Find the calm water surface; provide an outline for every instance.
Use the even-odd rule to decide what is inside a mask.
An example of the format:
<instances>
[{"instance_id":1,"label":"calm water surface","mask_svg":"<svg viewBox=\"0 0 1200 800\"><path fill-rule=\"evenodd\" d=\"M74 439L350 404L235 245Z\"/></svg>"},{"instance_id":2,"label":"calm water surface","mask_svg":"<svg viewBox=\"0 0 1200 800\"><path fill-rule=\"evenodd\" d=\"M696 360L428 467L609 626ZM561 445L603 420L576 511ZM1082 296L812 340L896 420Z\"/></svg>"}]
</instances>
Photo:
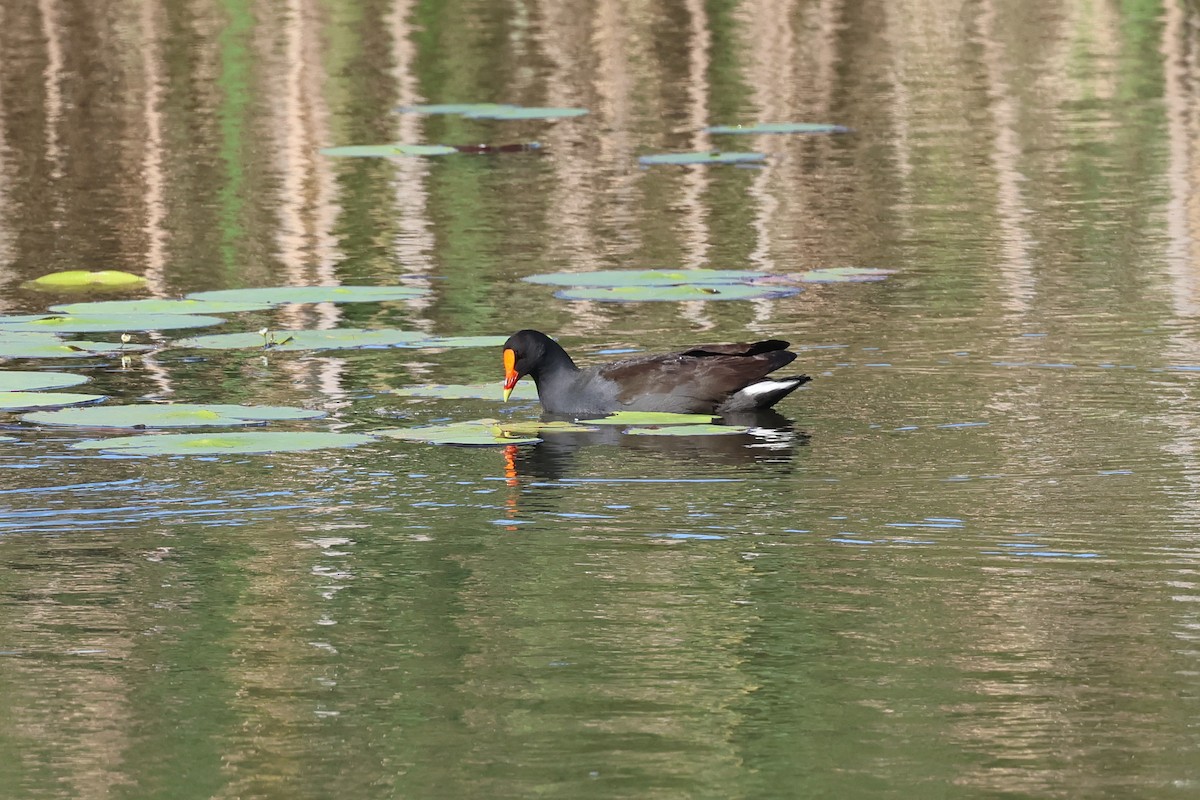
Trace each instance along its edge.
<instances>
[{"instance_id":1,"label":"calm water surface","mask_svg":"<svg viewBox=\"0 0 1200 800\"><path fill-rule=\"evenodd\" d=\"M66 449L94 432L41 428L1 415L0 542L0 796L16 798L1039 797L1200 797L1200 423L1194 401L1200 373L1200 66L1200 15L1186 3L663 2L659 3L39 0L0 9L0 313L30 313L64 299L22 288L26 280L62 268L120 268L147 276L151 297L248 285L411 282L433 293L412 303L306 306L235 317L224 329L394 325L448 336L546 329L588 363L608 352L776 336L793 341L813 382L781 405L768 435L669 440L605 434L504 451L383 442L350 450L256 457L122 458ZM330 415L308 429L353 431L486 416L537 417L536 403L409 400L386 391L410 383L500 380L493 349L302 354L164 350L141 358L6 362L4 368L82 369L111 401L250 402L320 407ZM884 283L813 286L790 299L724 303L570 304L519 278L562 269L719 267L788 272L853 264L898 270ZM318 147L391 141L463 143L541 141L543 152L420 160L324 159ZM587 106L583 119L501 123L393 114L396 105L450 100ZM763 168L637 168L646 152L756 148L770 156ZM699 132L709 123L832 121L855 129L845 136L726 139Z\"/></svg>"}]
</instances>

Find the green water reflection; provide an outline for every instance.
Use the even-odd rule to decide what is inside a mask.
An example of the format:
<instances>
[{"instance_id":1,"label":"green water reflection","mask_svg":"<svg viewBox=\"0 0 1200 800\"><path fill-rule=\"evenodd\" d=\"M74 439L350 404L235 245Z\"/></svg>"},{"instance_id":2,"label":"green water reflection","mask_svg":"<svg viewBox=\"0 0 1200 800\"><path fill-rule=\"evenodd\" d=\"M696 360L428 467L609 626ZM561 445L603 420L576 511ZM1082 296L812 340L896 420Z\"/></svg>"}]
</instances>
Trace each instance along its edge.
<instances>
[{"instance_id":1,"label":"green water reflection","mask_svg":"<svg viewBox=\"0 0 1200 800\"><path fill-rule=\"evenodd\" d=\"M81 299L22 288L55 269L123 269L148 277L147 297L260 285L411 284L430 295L386 303L292 306L237 315L214 332L392 326L427 336L505 335L526 326L554 332L582 362L716 341L789 338L813 379L757 435L687 439L563 434L533 448L461 449L394 441L313 453L177 459L111 457L67 448L101 433L39 427L0 415L0 797L1179 797L1200 788L1198 433L1192 401L1200 369L1196 167L1199 18L1186 4L883 4L360 2L100 3L40 0L0 13L0 313L32 313ZM536 417L535 403L400 397L391 386L500 382L494 349L209 353L172 348L166 334L156 352L71 359L90 391L123 402L255 403L321 409L326 419L270 427L358 432L455 419ZM792 298L726 303L568 303L520 278L565 270L717 268L786 273L849 266L897 270L882 283L813 285ZM540 151L387 160L322 158L319 148L393 141L493 145L540 141ZM397 105L487 101L590 109L574 119L494 121L394 113ZM639 155L723 148L766 152L763 168L638 168ZM708 125L792 121L848 125L845 136L710 137ZM4 369L63 368L11 358Z\"/></svg>"}]
</instances>

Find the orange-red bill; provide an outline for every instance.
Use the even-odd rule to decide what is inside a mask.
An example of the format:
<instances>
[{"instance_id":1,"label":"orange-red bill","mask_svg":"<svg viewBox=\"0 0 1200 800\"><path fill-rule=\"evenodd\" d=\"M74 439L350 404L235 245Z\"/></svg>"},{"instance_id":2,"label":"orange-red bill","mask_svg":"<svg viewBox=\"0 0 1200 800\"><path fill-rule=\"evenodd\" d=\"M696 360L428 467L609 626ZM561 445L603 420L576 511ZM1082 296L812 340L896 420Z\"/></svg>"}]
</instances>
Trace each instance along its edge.
<instances>
[{"instance_id":1,"label":"orange-red bill","mask_svg":"<svg viewBox=\"0 0 1200 800\"><path fill-rule=\"evenodd\" d=\"M506 403L520 376L515 369L516 354L512 349L505 349L503 352L503 362L505 370L505 376L503 384L503 399Z\"/></svg>"}]
</instances>

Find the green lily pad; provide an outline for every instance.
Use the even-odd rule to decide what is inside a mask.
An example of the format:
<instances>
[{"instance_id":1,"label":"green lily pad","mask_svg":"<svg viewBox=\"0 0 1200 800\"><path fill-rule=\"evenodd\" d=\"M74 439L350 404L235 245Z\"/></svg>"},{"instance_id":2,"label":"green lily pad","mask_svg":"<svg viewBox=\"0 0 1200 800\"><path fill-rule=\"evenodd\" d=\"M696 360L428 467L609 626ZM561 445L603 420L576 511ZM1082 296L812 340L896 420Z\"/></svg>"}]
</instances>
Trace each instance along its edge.
<instances>
[{"instance_id":1,"label":"green lily pad","mask_svg":"<svg viewBox=\"0 0 1200 800\"><path fill-rule=\"evenodd\" d=\"M85 376L71 373L42 371L0 371L0 390L9 392L18 391L22 392L64 388L87 382L89 378Z\"/></svg>"},{"instance_id":2,"label":"green lily pad","mask_svg":"<svg viewBox=\"0 0 1200 800\"><path fill-rule=\"evenodd\" d=\"M576 117L588 114L588 110L584 108L526 107L512 106L497 106L492 108L479 108L462 112L467 118L476 119L515 120L551 119Z\"/></svg>"},{"instance_id":3,"label":"green lily pad","mask_svg":"<svg viewBox=\"0 0 1200 800\"><path fill-rule=\"evenodd\" d=\"M662 287L692 284L728 284L747 283L753 280L769 277L771 273L746 270L727 270L696 269L692 270L605 270L586 272L564 272L533 275L522 279L527 282L560 286L585 287L631 287L635 286Z\"/></svg>"},{"instance_id":4,"label":"green lily pad","mask_svg":"<svg viewBox=\"0 0 1200 800\"><path fill-rule=\"evenodd\" d=\"M329 448L352 447L374 441L374 437L361 434L326 432L236 432L217 434L151 434L82 441L71 445L72 449L96 450L129 455L184 455L259 454L305 451Z\"/></svg>"},{"instance_id":5,"label":"green lily pad","mask_svg":"<svg viewBox=\"0 0 1200 800\"><path fill-rule=\"evenodd\" d=\"M766 155L762 153L750 152L707 151L699 152L659 154L642 156L638 160L639 164L647 166L658 165L730 164L756 163L765 161Z\"/></svg>"},{"instance_id":6,"label":"green lily pad","mask_svg":"<svg viewBox=\"0 0 1200 800\"><path fill-rule=\"evenodd\" d=\"M19 317L0 317L0 331L31 332L58 332L63 333L167 330L200 327L222 324L227 321L221 318L192 314L152 314L130 315L119 314L115 315L47 315L31 318L27 315Z\"/></svg>"},{"instance_id":7,"label":"green lily pad","mask_svg":"<svg viewBox=\"0 0 1200 800\"><path fill-rule=\"evenodd\" d=\"M444 145L412 144L393 143L376 145L357 145L330 147L319 149L320 154L332 157L376 157L374 158L437 156L455 154L459 151L456 148Z\"/></svg>"},{"instance_id":8,"label":"green lily pad","mask_svg":"<svg viewBox=\"0 0 1200 800\"><path fill-rule=\"evenodd\" d=\"M505 436L495 419L482 419L456 423L410 428L398 428L375 430L374 434L389 438L443 445L474 446L497 446L534 444L542 440L533 436Z\"/></svg>"},{"instance_id":9,"label":"green lily pad","mask_svg":"<svg viewBox=\"0 0 1200 800\"><path fill-rule=\"evenodd\" d=\"M484 399L502 402L502 393L500 381L490 383L465 385L444 384L408 386L391 389L390 393L402 396L422 398L451 399ZM538 397L535 385L531 382L517 383L511 395L511 399L524 400L536 400Z\"/></svg>"},{"instance_id":10,"label":"green lily pad","mask_svg":"<svg viewBox=\"0 0 1200 800\"><path fill-rule=\"evenodd\" d=\"M131 273L113 270L90 271L80 270L70 270L47 274L29 282L32 287L44 289L76 289L119 288L139 286L146 282L144 277Z\"/></svg>"},{"instance_id":11,"label":"green lily pad","mask_svg":"<svg viewBox=\"0 0 1200 800\"><path fill-rule=\"evenodd\" d=\"M514 421L497 423L494 427L500 436L507 437L538 437L546 432L595 432L597 428L582 424L564 421L533 421Z\"/></svg>"},{"instance_id":12,"label":"green lily pad","mask_svg":"<svg viewBox=\"0 0 1200 800\"><path fill-rule=\"evenodd\" d=\"M664 412L651 412L619 411L602 418L579 420L582 424L591 425L659 426L682 425L705 425L714 422L716 416L703 414L680 414Z\"/></svg>"},{"instance_id":13,"label":"green lily pad","mask_svg":"<svg viewBox=\"0 0 1200 800\"><path fill-rule=\"evenodd\" d=\"M422 348L461 348L484 347L499 347L507 341L508 336L462 336L458 337L431 337L418 342L414 346Z\"/></svg>"},{"instance_id":14,"label":"green lily pad","mask_svg":"<svg viewBox=\"0 0 1200 800\"><path fill-rule=\"evenodd\" d=\"M85 357L106 354L130 353L154 349L151 345L82 341L74 340L66 342L53 335L34 335L30 338L22 338L19 334L0 331L0 358L56 358Z\"/></svg>"},{"instance_id":15,"label":"green lily pad","mask_svg":"<svg viewBox=\"0 0 1200 800\"><path fill-rule=\"evenodd\" d=\"M464 115L482 113L503 109L513 109L518 107L513 105L490 103L459 103L455 104L418 104L398 107L396 111L400 113L408 113L430 115L451 115L455 114Z\"/></svg>"},{"instance_id":16,"label":"green lily pad","mask_svg":"<svg viewBox=\"0 0 1200 800\"><path fill-rule=\"evenodd\" d=\"M253 332L207 335L180 340L174 344L182 348L215 349L267 349L275 351L295 351L368 348L373 347L416 347L425 337L425 333L395 330L370 330L350 328L339 328L327 330L270 330L266 336Z\"/></svg>"},{"instance_id":17,"label":"green lily pad","mask_svg":"<svg viewBox=\"0 0 1200 800\"><path fill-rule=\"evenodd\" d=\"M324 412L292 407L266 406L246 406L227 404L148 404L114 405L26 414L23 419L29 422L51 425L117 428L166 428L251 425L264 424L268 421L313 419L325 416Z\"/></svg>"},{"instance_id":18,"label":"green lily pad","mask_svg":"<svg viewBox=\"0 0 1200 800\"><path fill-rule=\"evenodd\" d=\"M555 297L566 300L614 302L644 302L661 301L665 302L739 300L778 298L796 294L802 290L798 287L774 285L714 284L690 285L659 287L645 286L589 287L566 288L555 292Z\"/></svg>"},{"instance_id":19,"label":"green lily pad","mask_svg":"<svg viewBox=\"0 0 1200 800\"><path fill-rule=\"evenodd\" d=\"M266 310L274 307L272 303L260 302L209 301L185 299L153 299L101 301L55 305L50 307L50 311L71 315L115 315L130 314L134 315L185 314L219 314Z\"/></svg>"},{"instance_id":20,"label":"green lily pad","mask_svg":"<svg viewBox=\"0 0 1200 800\"><path fill-rule=\"evenodd\" d=\"M743 426L731 426L711 424L690 424L688 425L673 425L662 427L634 427L627 431L628 434L635 435L666 436L703 436L741 434L750 433L750 428Z\"/></svg>"},{"instance_id":21,"label":"green lily pad","mask_svg":"<svg viewBox=\"0 0 1200 800\"><path fill-rule=\"evenodd\" d=\"M265 303L273 306L296 303L314 303L379 302L411 299L429 294L427 289L403 286L293 286L221 290L198 292L187 295L187 300Z\"/></svg>"},{"instance_id":22,"label":"green lily pad","mask_svg":"<svg viewBox=\"0 0 1200 800\"><path fill-rule=\"evenodd\" d=\"M14 412L100 402L106 399L105 395L47 392L1 391L0 396L0 411Z\"/></svg>"},{"instance_id":23,"label":"green lily pad","mask_svg":"<svg viewBox=\"0 0 1200 800\"><path fill-rule=\"evenodd\" d=\"M812 270L797 274L794 279L808 283L874 282L884 280L887 276L894 274L895 270L871 268L847 267L838 267Z\"/></svg>"},{"instance_id":24,"label":"green lily pad","mask_svg":"<svg viewBox=\"0 0 1200 800\"><path fill-rule=\"evenodd\" d=\"M706 133L715 134L825 134L848 133L852 130L842 125L815 123L763 123L747 126L712 126L705 129Z\"/></svg>"}]
</instances>

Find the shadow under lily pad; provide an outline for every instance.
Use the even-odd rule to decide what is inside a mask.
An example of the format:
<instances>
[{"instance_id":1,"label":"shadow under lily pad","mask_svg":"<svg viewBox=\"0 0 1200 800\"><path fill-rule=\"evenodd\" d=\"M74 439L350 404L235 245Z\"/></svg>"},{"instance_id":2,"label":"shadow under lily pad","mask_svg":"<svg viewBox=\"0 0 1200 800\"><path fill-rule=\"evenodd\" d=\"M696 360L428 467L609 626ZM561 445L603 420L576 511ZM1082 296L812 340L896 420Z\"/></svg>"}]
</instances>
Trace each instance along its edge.
<instances>
[{"instance_id":1,"label":"shadow under lily pad","mask_svg":"<svg viewBox=\"0 0 1200 800\"><path fill-rule=\"evenodd\" d=\"M23 421L49 425L118 428L182 428L186 427L262 425L269 421L314 419L325 416L324 412L300 408L276 406L245 406L229 404L144 404L114 405L32 413L22 416Z\"/></svg>"},{"instance_id":2,"label":"shadow under lily pad","mask_svg":"<svg viewBox=\"0 0 1200 800\"><path fill-rule=\"evenodd\" d=\"M79 442L71 445L72 449L95 450L128 455L208 455L231 454L267 454L279 452L295 452L331 448L353 447L377 440L372 435L332 432L234 432L215 434L149 434Z\"/></svg>"},{"instance_id":3,"label":"shadow under lily pad","mask_svg":"<svg viewBox=\"0 0 1200 800\"><path fill-rule=\"evenodd\" d=\"M0 371L0 391L9 392L24 392L64 388L81 384L90 380L87 376L63 372L37 371L6 371Z\"/></svg>"}]
</instances>

